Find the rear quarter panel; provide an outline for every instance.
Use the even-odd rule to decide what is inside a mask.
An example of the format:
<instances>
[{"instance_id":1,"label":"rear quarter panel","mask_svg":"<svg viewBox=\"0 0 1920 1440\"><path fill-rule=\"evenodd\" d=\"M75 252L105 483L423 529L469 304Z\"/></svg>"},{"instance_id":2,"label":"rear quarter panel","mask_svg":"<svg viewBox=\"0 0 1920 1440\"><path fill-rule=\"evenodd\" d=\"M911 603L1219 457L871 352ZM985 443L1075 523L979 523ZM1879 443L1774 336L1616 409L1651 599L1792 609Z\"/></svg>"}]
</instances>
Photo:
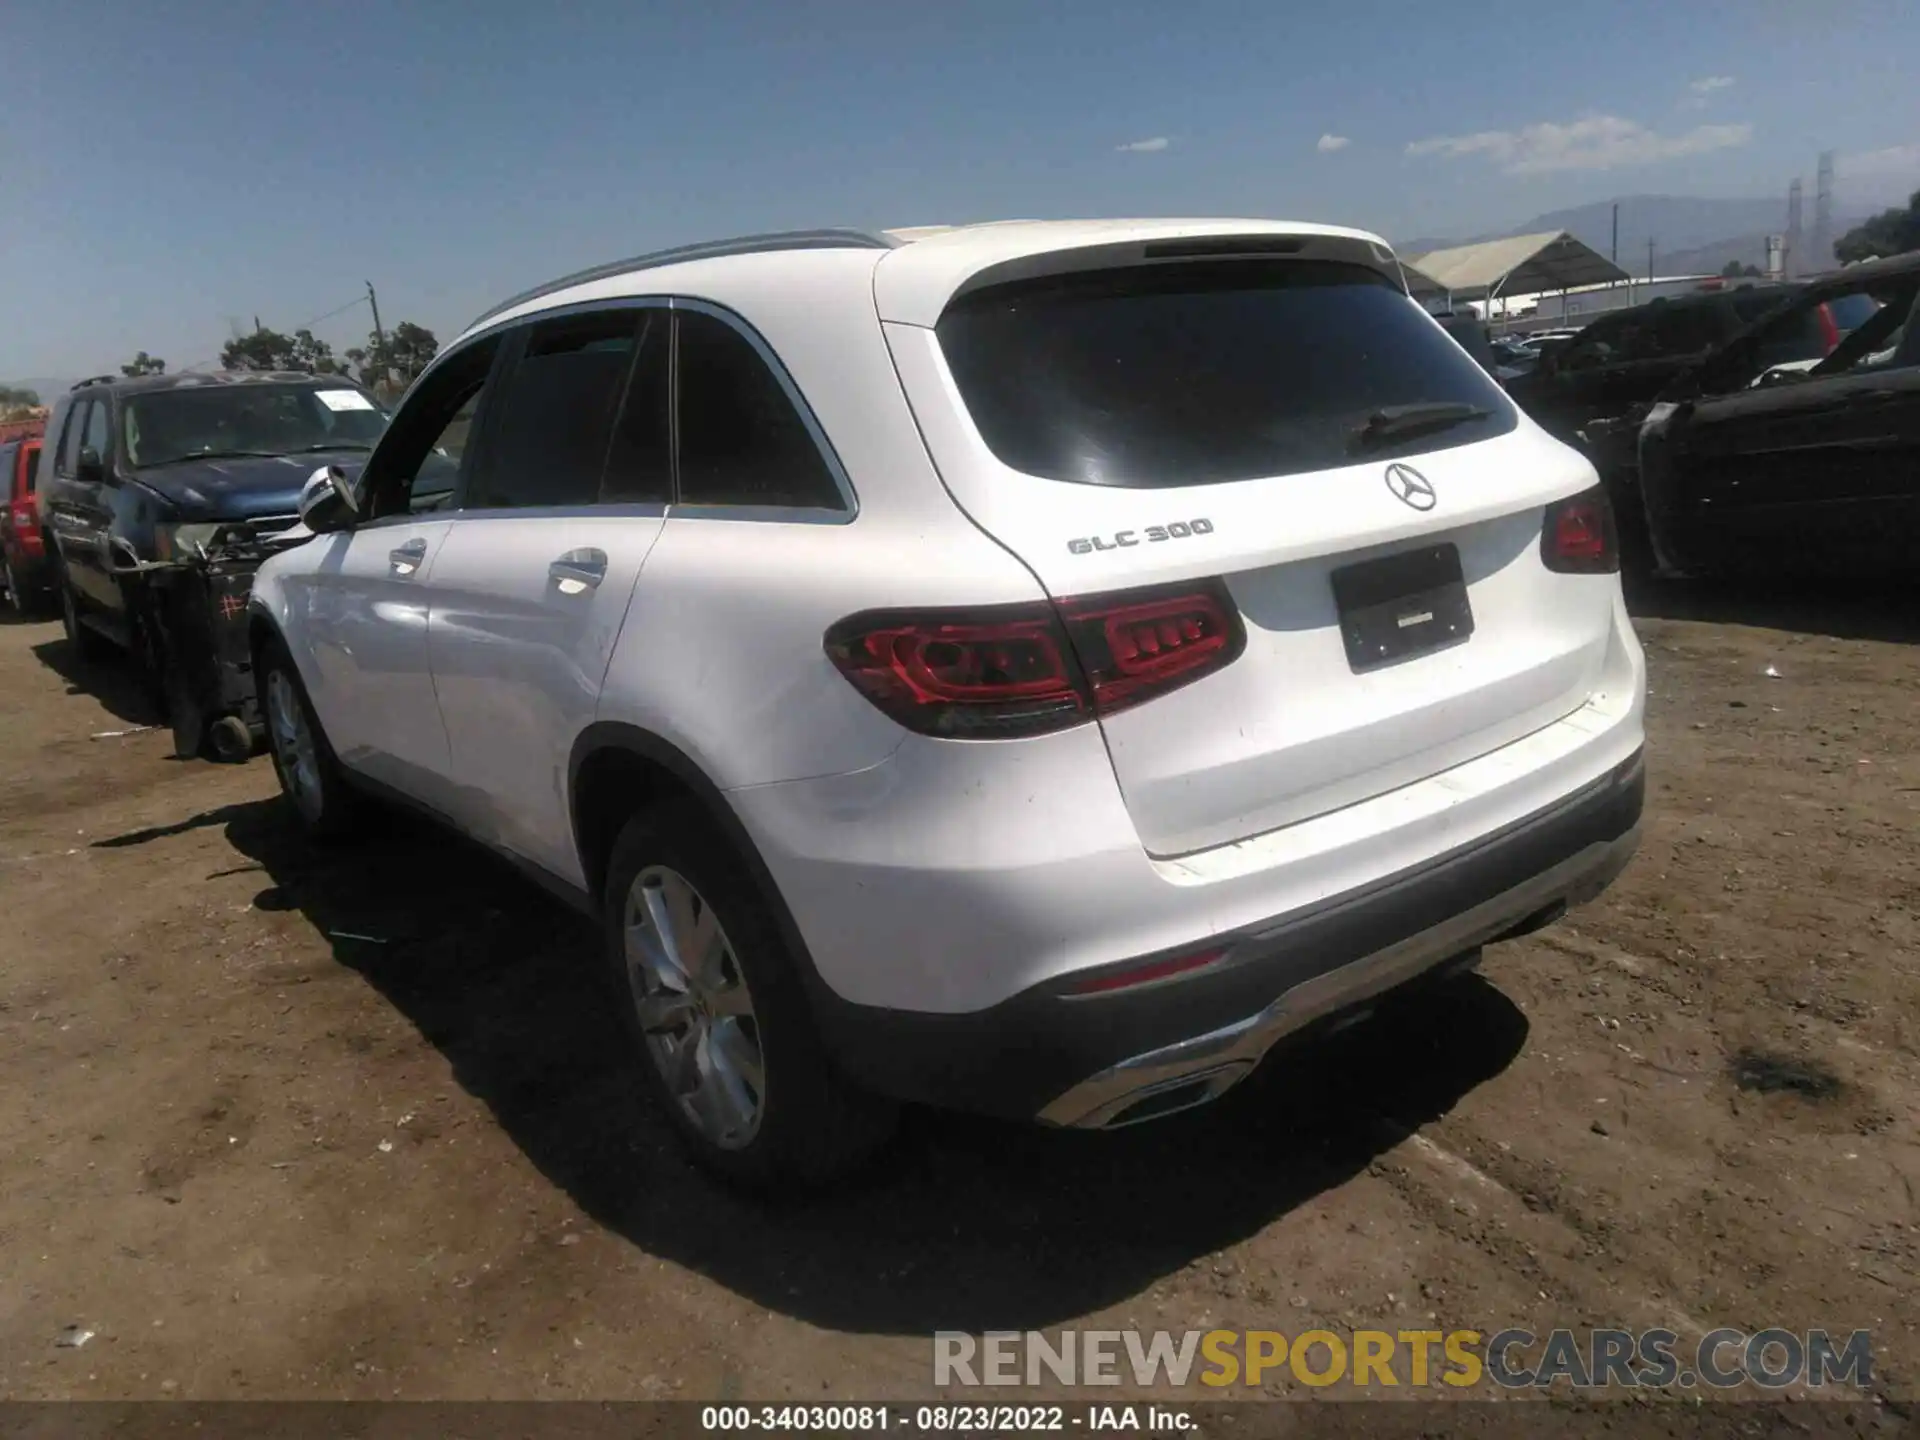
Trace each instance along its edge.
<instances>
[{"instance_id":1,"label":"rear quarter panel","mask_svg":"<svg viewBox=\"0 0 1920 1440\"><path fill-rule=\"evenodd\" d=\"M851 252L809 265L815 284L797 284L773 271L693 265L675 278L671 293L728 308L759 332L801 392L857 495L856 512L845 520L808 523L792 518L724 518L672 509L644 569L606 679L597 720L632 723L673 743L723 789L853 771L882 762L907 733L861 697L825 655L826 629L850 614L877 608L998 604L1044 598L1029 570L960 515L942 488L905 400L872 304L872 253Z\"/></svg>"}]
</instances>

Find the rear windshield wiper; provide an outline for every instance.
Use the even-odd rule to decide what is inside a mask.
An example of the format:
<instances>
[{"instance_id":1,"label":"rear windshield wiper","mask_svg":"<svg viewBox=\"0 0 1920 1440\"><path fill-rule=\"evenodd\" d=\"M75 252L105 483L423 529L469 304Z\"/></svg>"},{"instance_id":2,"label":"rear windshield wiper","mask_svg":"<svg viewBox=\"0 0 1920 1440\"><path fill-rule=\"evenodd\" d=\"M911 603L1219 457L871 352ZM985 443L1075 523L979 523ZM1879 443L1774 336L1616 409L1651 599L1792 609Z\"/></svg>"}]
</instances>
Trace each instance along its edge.
<instances>
[{"instance_id":1,"label":"rear windshield wiper","mask_svg":"<svg viewBox=\"0 0 1920 1440\"><path fill-rule=\"evenodd\" d=\"M1374 412L1350 432L1350 449L1363 450L1397 440L1450 429L1463 424L1490 418L1493 412L1486 408L1460 402L1432 402L1383 407Z\"/></svg>"},{"instance_id":2,"label":"rear windshield wiper","mask_svg":"<svg viewBox=\"0 0 1920 1440\"><path fill-rule=\"evenodd\" d=\"M287 454L301 454L331 451L356 451L363 452L371 449L370 445L354 442L323 442L290 450Z\"/></svg>"}]
</instances>

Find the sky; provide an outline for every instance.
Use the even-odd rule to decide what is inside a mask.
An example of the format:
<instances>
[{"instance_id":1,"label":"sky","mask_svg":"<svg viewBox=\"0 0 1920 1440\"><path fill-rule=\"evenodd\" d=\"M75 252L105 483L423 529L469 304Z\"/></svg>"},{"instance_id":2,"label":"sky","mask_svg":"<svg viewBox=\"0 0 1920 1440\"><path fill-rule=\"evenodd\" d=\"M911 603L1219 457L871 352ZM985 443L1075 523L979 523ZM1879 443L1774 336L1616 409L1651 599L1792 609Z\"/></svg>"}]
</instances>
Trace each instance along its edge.
<instances>
[{"instance_id":1,"label":"sky","mask_svg":"<svg viewBox=\"0 0 1920 1440\"><path fill-rule=\"evenodd\" d=\"M570 0L542 7L487 0L2 0L0 52L16 60L0 93L0 378L73 377L110 370L142 349L180 367L213 361L235 327L311 328L338 349L363 342L372 318L357 298L372 281L386 327L410 319L449 339L497 299L580 267L673 244L781 228L1118 215L1237 215L1352 223L1397 239L1495 232L1549 210L1631 194L1745 197L1778 194L1826 148L1840 152L1839 210L1850 213L1896 202L1920 185L1920 7L1909 0L1608 0L1580 5L1479 0L1108 3L1103 0L760 0Z\"/></svg>"}]
</instances>

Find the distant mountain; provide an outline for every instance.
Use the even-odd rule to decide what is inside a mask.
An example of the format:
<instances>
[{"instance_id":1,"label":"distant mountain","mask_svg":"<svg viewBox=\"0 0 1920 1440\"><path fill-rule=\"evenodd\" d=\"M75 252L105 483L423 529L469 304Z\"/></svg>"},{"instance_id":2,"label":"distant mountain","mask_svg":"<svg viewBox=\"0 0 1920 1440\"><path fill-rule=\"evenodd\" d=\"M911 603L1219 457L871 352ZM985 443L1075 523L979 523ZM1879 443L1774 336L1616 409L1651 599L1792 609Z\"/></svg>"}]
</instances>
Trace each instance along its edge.
<instances>
[{"instance_id":1,"label":"distant mountain","mask_svg":"<svg viewBox=\"0 0 1920 1440\"><path fill-rule=\"evenodd\" d=\"M1762 266L1765 259L1765 236L1786 231L1786 199L1727 199L1642 195L1622 197L1544 214L1496 232L1452 241L1418 239L1396 247L1405 255L1417 255L1439 248L1514 235L1566 230L1603 255L1613 253L1614 204L1619 205L1618 262L1632 274L1646 273L1649 239L1654 243L1654 268L1663 275L1717 272L1731 259ZM1833 236L1843 235L1865 216L1838 213L1833 220ZM1808 196L1802 222L1804 238L1811 242L1812 196ZM1833 262L1831 256L1803 258L1803 264L1821 268Z\"/></svg>"},{"instance_id":2,"label":"distant mountain","mask_svg":"<svg viewBox=\"0 0 1920 1440\"><path fill-rule=\"evenodd\" d=\"M32 378L14 381L0 381L0 387L15 389L27 389L36 392L43 404L51 405L57 396L66 392L75 382L69 379Z\"/></svg>"}]
</instances>

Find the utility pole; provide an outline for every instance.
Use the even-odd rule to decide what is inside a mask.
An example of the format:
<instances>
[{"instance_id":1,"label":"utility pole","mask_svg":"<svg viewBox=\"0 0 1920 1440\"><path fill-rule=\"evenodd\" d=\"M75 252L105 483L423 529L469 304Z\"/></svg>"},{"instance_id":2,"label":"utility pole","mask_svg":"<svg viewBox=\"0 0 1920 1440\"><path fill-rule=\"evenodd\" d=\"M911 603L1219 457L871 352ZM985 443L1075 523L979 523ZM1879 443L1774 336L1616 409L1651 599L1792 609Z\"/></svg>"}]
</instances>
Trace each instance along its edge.
<instances>
[{"instance_id":1,"label":"utility pole","mask_svg":"<svg viewBox=\"0 0 1920 1440\"><path fill-rule=\"evenodd\" d=\"M1648 238L1648 282L1650 286L1655 280L1654 268L1655 262L1655 240L1652 236Z\"/></svg>"},{"instance_id":2,"label":"utility pole","mask_svg":"<svg viewBox=\"0 0 1920 1440\"><path fill-rule=\"evenodd\" d=\"M1612 206L1612 241L1610 258L1617 266L1618 260L1619 220L1619 205L1616 201Z\"/></svg>"},{"instance_id":3,"label":"utility pole","mask_svg":"<svg viewBox=\"0 0 1920 1440\"><path fill-rule=\"evenodd\" d=\"M378 310L376 293L371 281L366 281L366 288L372 314L376 349L380 362L381 378L391 384L391 368L387 348Z\"/></svg>"}]
</instances>

